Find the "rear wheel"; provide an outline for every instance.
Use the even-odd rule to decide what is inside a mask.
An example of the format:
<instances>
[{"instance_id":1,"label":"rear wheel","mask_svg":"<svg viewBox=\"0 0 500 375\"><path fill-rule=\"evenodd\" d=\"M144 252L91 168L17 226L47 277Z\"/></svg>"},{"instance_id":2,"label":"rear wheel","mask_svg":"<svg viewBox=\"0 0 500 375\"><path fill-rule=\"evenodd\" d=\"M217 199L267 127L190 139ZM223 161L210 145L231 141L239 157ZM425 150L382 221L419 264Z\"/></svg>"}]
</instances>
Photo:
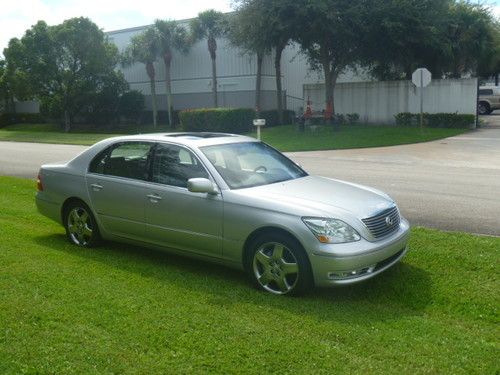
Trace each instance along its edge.
<instances>
[{"instance_id":1,"label":"rear wheel","mask_svg":"<svg viewBox=\"0 0 500 375\"><path fill-rule=\"evenodd\" d=\"M478 105L478 113L481 115L486 115L491 113L492 112L488 103L486 102L480 102Z\"/></svg>"},{"instance_id":2,"label":"rear wheel","mask_svg":"<svg viewBox=\"0 0 500 375\"><path fill-rule=\"evenodd\" d=\"M247 270L256 286L260 289L278 295L295 295L303 293L312 287L312 274L307 256L301 245L295 240L281 233L261 235L252 243L247 263Z\"/></svg>"},{"instance_id":3,"label":"rear wheel","mask_svg":"<svg viewBox=\"0 0 500 375\"><path fill-rule=\"evenodd\" d=\"M70 242L78 246L85 247L92 247L98 244L100 237L97 225L94 217L91 211L87 205L80 201L73 201L65 208L64 223L67 236Z\"/></svg>"}]
</instances>

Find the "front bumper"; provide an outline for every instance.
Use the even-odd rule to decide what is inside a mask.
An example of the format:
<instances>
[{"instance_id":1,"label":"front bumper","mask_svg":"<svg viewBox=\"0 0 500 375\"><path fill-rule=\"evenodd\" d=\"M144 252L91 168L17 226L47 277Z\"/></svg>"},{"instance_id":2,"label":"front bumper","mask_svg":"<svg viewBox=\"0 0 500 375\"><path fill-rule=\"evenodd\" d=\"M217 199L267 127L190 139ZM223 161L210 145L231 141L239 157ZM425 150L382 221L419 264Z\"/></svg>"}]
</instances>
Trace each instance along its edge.
<instances>
[{"instance_id":1,"label":"front bumper","mask_svg":"<svg viewBox=\"0 0 500 375\"><path fill-rule=\"evenodd\" d=\"M310 260L316 286L323 286L346 285L351 284L365 280L375 276L389 268L398 262L406 253L408 249L407 245L410 231L409 223L405 219L401 219L400 229L389 237L377 242L370 242L363 239L357 242L345 244L336 244L322 245L310 253Z\"/></svg>"}]
</instances>

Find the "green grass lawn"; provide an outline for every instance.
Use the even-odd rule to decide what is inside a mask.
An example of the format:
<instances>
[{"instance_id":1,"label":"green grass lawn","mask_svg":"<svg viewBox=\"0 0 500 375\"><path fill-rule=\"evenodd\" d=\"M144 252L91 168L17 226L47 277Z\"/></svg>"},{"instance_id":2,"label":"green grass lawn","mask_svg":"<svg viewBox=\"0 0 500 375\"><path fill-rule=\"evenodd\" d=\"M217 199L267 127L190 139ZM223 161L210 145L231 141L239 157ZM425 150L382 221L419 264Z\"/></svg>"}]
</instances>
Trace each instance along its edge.
<instances>
[{"instance_id":1,"label":"green grass lawn","mask_svg":"<svg viewBox=\"0 0 500 375\"><path fill-rule=\"evenodd\" d=\"M282 151L303 151L386 146L422 142L448 137L463 133L468 130L459 129L424 128L422 132L418 128L391 126L379 126L359 125L341 126L340 128L320 127L315 131L298 132L295 125L290 125L264 129L262 135L263 140ZM150 126L131 126L112 132L107 133L105 128L102 133L83 132L80 128L79 132L65 133L53 124L22 124L8 126L0 130L0 141L18 141L52 143L75 144L90 145L100 140L122 133L146 133L156 131ZM165 127L157 127L156 132L172 131Z\"/></svg>"},{"instance_id":2,"label":"green grass lawn","mask_svg":"<svg viewBox=\"0 0 500 375\"><path fill-rule=\"evenodd\" d=\"M498 308L500 239L417 228L413 230L410 251L401 263L373 280L357 286L335 289L316 290L304 297L292 298L272 296L252 289L242 273L221 267L128 245L110 244L91 250L78 248L67 243L62 227L38 215L34 206L34 181L0 176L0 373L102 374L107 373L139 374L174 373L261 373L474 374L498 374L500 353Z\"/></svg>"},{"instance_id":3,"label":"green grass lawn","mask_svg":"<svg viewBox=\"0 0 500 375\"><path fill-rule=\"evenodd\" d=\"M421 131L419 127L386 126L360 125L346 125L338 128L326 127L319 127L314 131L308 130L303 133L299 133L294 125L289 126L285 126L263 129L261 137L263 141L282 151L309 151L335 149L343 149L388 146L424 142L454 136L469 131L465 129L431 128L425 128Z\"/></svg>"}]
</instances>

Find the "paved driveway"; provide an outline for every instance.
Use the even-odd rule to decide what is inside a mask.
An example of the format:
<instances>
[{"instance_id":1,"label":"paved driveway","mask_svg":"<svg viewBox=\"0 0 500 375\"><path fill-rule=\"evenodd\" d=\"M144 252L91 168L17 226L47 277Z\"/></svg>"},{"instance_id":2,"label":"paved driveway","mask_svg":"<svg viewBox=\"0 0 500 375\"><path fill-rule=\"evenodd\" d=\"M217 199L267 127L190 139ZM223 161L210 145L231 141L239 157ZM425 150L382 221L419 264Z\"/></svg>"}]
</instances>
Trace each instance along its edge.
<instances>
[{"instance_id":1,"label":"paved driveway","mask_svg":"<svg viewBox=\"0 0 500 375\"><path fill-rule=\"evenodd\" d=\"M432 142L411 145L363 149L288 153L290 157L298 162L311 173L347 180L376 187L389 193L399 204L404 215L415 225L421 225L448 230L457 230L485 234L500 235L500 129L482 129L463 135ZM0 174L34 178L41 163L68 160L86 148L81 146L53 145L28 143L0 142Z\"/></svg>"},{"instance_id":2,"label":"paved driveway","mask_svg":"<svg viewBox=\"0 0 500 375\"><path fill-rule=\"evenodd\" d=\"M448 230L459 230L476 233L500 235L500 128L496 129L481 129L471 133L432 142L402 146L362 149L289 153L291 157L302 165L311 173L349 180L379 188L389 193L399 204L404 215L408 217L413 225L421 225Z\"/></svg>"}]
</instances>

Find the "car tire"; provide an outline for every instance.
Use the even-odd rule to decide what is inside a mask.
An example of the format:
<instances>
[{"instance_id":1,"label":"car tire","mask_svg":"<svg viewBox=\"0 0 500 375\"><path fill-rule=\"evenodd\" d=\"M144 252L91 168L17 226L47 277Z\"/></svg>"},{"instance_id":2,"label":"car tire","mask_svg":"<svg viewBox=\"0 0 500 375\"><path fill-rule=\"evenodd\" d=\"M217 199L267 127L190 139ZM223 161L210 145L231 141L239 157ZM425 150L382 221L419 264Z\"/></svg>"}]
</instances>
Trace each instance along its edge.
<instances>
[{"instance_id":1,"label":"car tire","mask_svg":"<svg viewBox=\"0 0 500 375\"><path fill-rule=\"evenodd\" d=\"M283 233L278 232L271 234L264 234L258 237L250 244L245 267L251 279L256 287L261 290L278 295L299 295L304 293L311 289L313 285L313 278L309 260L306 253L300 243L292 237Z\"/></svg>"},{"instance_id":2,"label":"car tire","mask_svg":"<svg viewBox=\"0 0 500 375\"><path fill-rule=\"evenodd\" d=\"M478 113L481 115L488 115L492 112L488 103L486 102L480 102L478 105Z\"/></svg>"},{"instance_id":3,"label":"car tire","mask_svg":"<svg viewBox=\"0 0 500 375\"><path fill-rule=\"evenodd\" d=\"M68 204L64 211L63 219L67 237L70 242L75 245L88 248L98 245L101 239L97 223L89 207L83 201L73 201Z\"/></svg>"}]
</instances>

